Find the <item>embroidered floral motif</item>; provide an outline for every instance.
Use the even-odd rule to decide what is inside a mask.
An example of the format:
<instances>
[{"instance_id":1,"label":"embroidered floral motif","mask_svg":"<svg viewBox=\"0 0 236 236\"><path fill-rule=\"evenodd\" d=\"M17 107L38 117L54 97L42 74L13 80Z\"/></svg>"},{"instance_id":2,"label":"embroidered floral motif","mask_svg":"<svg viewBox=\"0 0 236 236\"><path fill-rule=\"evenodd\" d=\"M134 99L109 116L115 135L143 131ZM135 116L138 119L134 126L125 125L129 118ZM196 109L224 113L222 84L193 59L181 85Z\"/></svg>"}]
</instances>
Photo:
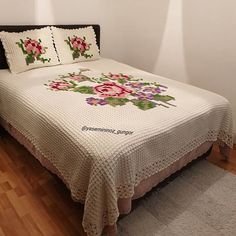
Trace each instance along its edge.
<instances>
[{"instance_id":1,"label":"embroidered floral motif","mask_svg":"<svg viewBox=\"0 0 236 236\"><path fill-rule=\"evenodd\" d=\"M142 110L148 110L154 108L158 106L162 106L168 108L174 105L169 102L175 100L175 98L168 95L164 95L168 88L155 82L146 82L141 79L134 78L133 76L121 74L101 74L101 76L96 78L89 77L83 74L86 70L83 70L78 73L70 73L66 75L63 75L55 81L49 81L49 84L45 84L50 90L57 91L69 91L78 92L82 94L89 94L94 96L86 98L86 102L90 105L95 106L100 106L109 105L114 107L118 106L122 106L128 103L130 103ZM82 86L79 84L83 82L87 82ZM92 86L88 86L89 83Z\"/></svg>"},{"instance_id":2,"label":"embroidered floral motif","mask_svg":"<svg viewBox=\"0 0 236 236\"><path fill-rule=\"evenodd\" d=\"M109 79L110 80L115 80L120 83L123 84L125 83L130 79L128 75L125 75L121 73L119 74L114 74L110 73L107 75L103 74L104 77Z\"/></svg>"},{"instance_id":3,"label":"embroidered floral motif","mask_svg":"<svg viewBox=\"0 0 236 236\"><path fill-rule=\"evenodd\" d=\"M72 84L74 83L68 82L66 80L64 81L51 81L49 84L49 88L50 86L51 90L59 91L62 90L67 91L75 87L77 85Z\"/></svg>"},{"instance_id":4,"label":"embroidered floral motif","mask_svg":"<svg viewBox=\"0 0 236 236\"><path fill-rule=\"evenodd\" d=\"M41 44L42 42L40 38L37 42L37 40L33 39L27 37L25 40L20 39L20 42L16 42L16 43L20 48L22 51L26 56L25 60L27 65L31 64L35 62L35 60L43 62L43 63L52 61L51 60L51 58L47 59L42 57L42 55L46 53L46 51L47 47L43 47Z\"/></svg>"},{"instance_id":5,"label":"embroidered floral motif","mask_svg":"<svg viewBox=\"0 0 236 236\"><path fill-rule=\"evenodd\" d=\"M97 94L101 97L115 97L122 98L127 97L127 95L132 93L132 90L130 90L123 86L119 85L114 82L104 82L103 84L95 86L94 89Z\"/></svg>"},{"instance_id":6,"label":"embroidered floral motif","mask_svg":"<svg viewBox=\"0 0 236 236\"><path fill-rule=\"evenodd\" d=\"M88 44L85 37L81 38L74 35L71 39L69 36L67 40L65 40L65 41L68 45L72 53L73 60L82 56L82 57L89 58L93 57L93 55L90 55L86 53L90 50L91 44Z\"/></svg>"},{"instance_id":7,"label":"embroidered floral motif","mask_svg":"<svg viewBox=\"0 0 236 236\"><path fill-rule=\"evenodd\" d=\"M106 101L102 99L98 99L91 97L89 98L86 99L86 100L88 104L96 106L99 105L105 105L108 103Z\"/></svg>"}]
</instances>

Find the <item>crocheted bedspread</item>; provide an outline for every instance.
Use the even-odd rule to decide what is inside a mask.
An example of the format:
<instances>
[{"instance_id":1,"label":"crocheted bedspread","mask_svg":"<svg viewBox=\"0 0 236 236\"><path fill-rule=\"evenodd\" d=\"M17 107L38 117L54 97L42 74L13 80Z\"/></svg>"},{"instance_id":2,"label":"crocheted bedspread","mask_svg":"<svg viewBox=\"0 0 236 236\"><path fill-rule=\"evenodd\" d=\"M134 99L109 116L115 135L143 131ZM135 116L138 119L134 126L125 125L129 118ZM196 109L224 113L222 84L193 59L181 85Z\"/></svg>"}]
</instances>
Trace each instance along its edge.
<instances>
[{"instance_id":1,"label":"crocheted bedspread","mask_svg":"<svg viewBox=\"0 0 236 236\"><path fill-rule=\"evenodd\" d=\"M104 226L115 224L119 215L117 203L118 198L131 198L134 192L134 188L143 180L157 173L189 152L207 141L217 141L230 147L232 146L232 116L229 102L224 98L214 93L138 70L126 65L107 59L101 59L97 61L55 67L38 69L18 74L11 74L6 70L0 71L0 116L30 140L36 150L44 156L50 164L48 168L55 171L68 187L74 200L84 203L84 209L83 226L88 235L100 235Z\"/></svg>"}]
</instances>

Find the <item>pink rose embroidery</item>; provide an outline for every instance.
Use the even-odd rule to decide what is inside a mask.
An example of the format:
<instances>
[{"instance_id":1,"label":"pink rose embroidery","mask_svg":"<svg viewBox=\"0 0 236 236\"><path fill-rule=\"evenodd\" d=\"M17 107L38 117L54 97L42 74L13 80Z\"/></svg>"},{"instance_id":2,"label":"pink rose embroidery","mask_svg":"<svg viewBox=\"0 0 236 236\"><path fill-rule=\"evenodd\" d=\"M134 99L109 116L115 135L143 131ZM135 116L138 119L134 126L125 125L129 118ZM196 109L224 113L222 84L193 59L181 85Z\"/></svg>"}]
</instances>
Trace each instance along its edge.
<instances>
[{"instance_id":1,"label":"pink rose embroidery","mask_svg":"<svg viewBox=\"0 0 236 236\"><path fill-rule=\"evenodd\" d=\"M90 49L90 45L85 42L86 41L81 38L75 36L75 37L71 39L71 43L74 49L77 50L77 49L82 53L86 52L85 51Z\"/></svg>"},{"instance_id":2,"label":"pink rose embroidery","mask_svg":"<svg viewBox=\"0 0 236 236\"><path fill-rule=\"evenodd\" d=\"M44 54L46 52L45 48L44 48L35 40L28 39L24 41L24 45L27 52L27 54L34 54L35 57L38 57L40 54Z\"/></svg>"},{"instance_id":3,"label":"pink rose embroidery","mask_svg":"<svg viewBox=\"0 0 236 236\"><path fill-rule=\"evenodd\" d=\"M114 74L110 73L106 76L109 78L113 80L118 80L122 79L129 80L130 78L130 76L126 75L119 73L121 74Z\"/></svg>"},{"instance_id":4,"label":"pink rose embroidery","mask_svg":"<svg viewBox=\"0 0 236 236\"><path fill-rule=\"evenodd\" d=\"M35 60L40 61L44 63L46 62L50 62L51 60L50 58L48 59L42 57L42 55L46 53L46 51L47 47L44 47L40 44L43 42L39 39L38 41L34 39L28 38L23 41L24 40L20 39L20 42L16 42L16 43L20 48L22 51L26 56L25 60L27 65L28 65L35 62Z\"/></svg>"},{"instance_id":5,"label":"pink rose embroidery","mask_svg":"<svg viewBox=\"0 0 236 236\"><path fill-rule=\"evenodd\" d=\"M86 76L82 75L74 75L70 77L70 79L78 82L82 82L88 80L88 78Z\"/></svg>"},{"instance_id":6,"label":"pink rose embroidery","mask_svg":"<svg viewBox=\"0 0 236 236\"><path fill-rule=\"evenodd\" d=\"M88 44L85 37L81 38L74 35L73 38L68 37L67 41L66 39L65 41L69 47L72 52L73 61L74 59L81 57L90 58L94 55L90 55L86 53L90 50L91 44Z\"/></svg>"},{"instance_id":7,"label":"pink rose embroidery","mask_svg":"<svg viewBox=\"0 0 236 236\"><path fill-rule=\"evenodd\" d=\"M57 90L55 91L64 90L70 90L68 89L75 87L70 83L65 81L61 81L57 82L58 81L53 81L48 85L51 89L52 90Z\"/></svg>"},{"instance_id":8,"label":"pink rose embroidery","mask_svg":"<svg viewBox=\"0 0 236 236\"><path fill-rule=\"evenodd\" d=\"M132 90L130 90L125 87L121 85L119 85L114 82L106 82L101 85L98 85L94 87L94 91L101 97L112 97L123 98L132 93Z\"/></svg>"}]
</instances>

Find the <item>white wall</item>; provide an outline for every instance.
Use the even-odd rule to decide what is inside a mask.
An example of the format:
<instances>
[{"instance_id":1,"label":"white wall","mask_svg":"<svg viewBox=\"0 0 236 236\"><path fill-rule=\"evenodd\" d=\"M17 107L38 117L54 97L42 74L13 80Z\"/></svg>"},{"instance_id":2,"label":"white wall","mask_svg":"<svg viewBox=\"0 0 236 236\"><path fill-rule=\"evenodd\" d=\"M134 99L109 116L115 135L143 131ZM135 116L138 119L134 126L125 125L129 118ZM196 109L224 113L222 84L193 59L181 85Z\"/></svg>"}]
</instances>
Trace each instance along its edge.
<instances>
[{"instance_id":1,"label":"white wall","mask_svg":"<svg viewBox=\"0 0 236 236\"><path fill-rule=\"evenodd\" d=\"M119 60L148 71L180 81L190 83L197 86L220 94L226 97L231 103L233 109L235 141L236 143L236 0L159 0L139 1L135 2L131 0L121 0L113 3L113 7L119 14L119 18L117 13L112 17L116 20L114 25L117 30L110 39L117 46L112 48L105 48L105 53L110 56ZM128 12L122 12L123 6L127 6Z\"/></svg>"},{"instance_id":2,"label":"white wall","mask_svg":"<svg viewBox=\"0 0 236 236\"><path fill-rule=\"evenodd\" d=\"M171 0L170 5L166 30L163 37L163 42L154 72L177 80L189 83L220 94L226 97L230 101L233 110L235 142L236 144L236 43L236 0L231 0ZM172 65L172 56L176 57Z\"/></svg>"},{"instance_id":3,"label":"white wall","mask_svg":"<svg viewBox=\"0 0 236 236\"><path fill-rule=\"evenodd\" d=\"M234 117L234 131L236 135L236 0L149 0L145 1L137 0L68 0L26 0L22 1L12 0L0 0L0 24L34 24L73 23L99 23L102 28L102 56L110 57L154 73L204 88L218 93L229 99L232 105Z\"/></svg>"}]
</instances>

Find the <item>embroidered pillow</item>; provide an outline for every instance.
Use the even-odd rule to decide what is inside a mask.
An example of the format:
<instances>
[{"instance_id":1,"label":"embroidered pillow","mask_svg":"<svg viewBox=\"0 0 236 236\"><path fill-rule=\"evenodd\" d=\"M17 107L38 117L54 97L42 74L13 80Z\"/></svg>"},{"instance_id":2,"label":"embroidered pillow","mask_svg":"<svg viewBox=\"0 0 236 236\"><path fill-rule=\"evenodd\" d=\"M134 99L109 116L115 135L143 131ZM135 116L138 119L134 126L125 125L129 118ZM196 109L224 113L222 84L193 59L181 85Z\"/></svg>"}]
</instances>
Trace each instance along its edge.
<instances>
[{"instance_id":1,"label":"embroidered pillow","mask_svg":"<svg viewBox=\"0 0 236 236\"><path fill-rule=\"evenodd\" d=\"M100 58L99 51L96 41L96 36L94 30L92 26L87 27L78 29L64 29L55 27L51 27L53 34L54 41L55 45L61 64L66 64L83 61L94 60L98 59Z\"/></svg>"},{"instance_id":2,"label":"embroidered pillow","mask_svg":"<svg viewBox=\"0 0 236 236\"><path fill-rule=\"evenodd\" d=\"M43 28L34 30L30 30L18 33L0 32L0 38L2 42L9 67L12 73L17 73L25 71L31 69L40 67L51 66L55 65L60 64L56 53L55 48L53 43L52 34L50 27L45 27Z\"/></svg>"}]
</instances>

